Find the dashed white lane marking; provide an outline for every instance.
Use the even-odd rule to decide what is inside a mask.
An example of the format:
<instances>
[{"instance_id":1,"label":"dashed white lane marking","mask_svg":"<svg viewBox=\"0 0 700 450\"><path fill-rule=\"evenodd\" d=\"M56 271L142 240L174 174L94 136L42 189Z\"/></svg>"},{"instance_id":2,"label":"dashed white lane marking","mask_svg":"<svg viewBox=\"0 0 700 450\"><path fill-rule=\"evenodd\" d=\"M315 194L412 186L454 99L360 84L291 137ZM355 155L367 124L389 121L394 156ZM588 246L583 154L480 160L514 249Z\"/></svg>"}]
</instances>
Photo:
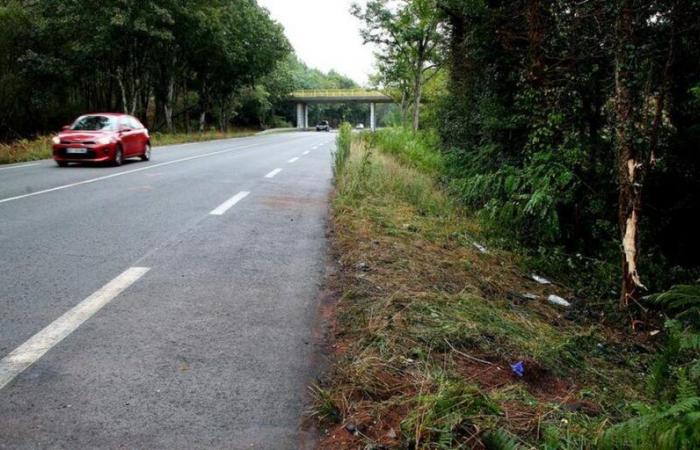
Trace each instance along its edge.
<instances>
[{"instance_id":1,"label":"dashed white lane marking","mask_svg":"<svg viewBox=\"0 0 700 450\"><path fill-rule=\"evenodd\" d=\"M242 191L232 197L209 213L212 215L220 216L224 214L231 208L239 202L250 194L250 192Z\"/></svg>"},{"instance_id":2,"label":"dashed white lane marking","mask_svg":"<svg viewBox=\"0 0 700 450\"><path fill-rule=\"evenodd\" d=\"M22 164L17 165L3 166L5 167L0 166L0 171L5 170L18 169L35 166L39 165L40 163L36 162L38 163Z\"/></svg>"},{"instance_id":3,"label":"dashed white lane marking","mask_svg":"<svg viewBox=\"0 0 700 450\"><path fill-rule=\"evenodd\" d=\"M133 267L124 272L57 319L17 348L0 361L0 390L4 387L18 375L38 360L52 348L77 329L77 328L149 271L151 268Z\"/></svg>"},{"instance_id":4,"label":"dashed white lane marking","mask_svg":"<svg viewBox=\"0 0 700 450\"><path fill-rule=\"evenodd\" d=\"M307 150L308 151L303 152L302 155L307 155L311 152Z\"/></svg>"},{"instance_id":5,"label":"dashed white lane marking","mask_svg":"<svg viewBox=\"0 0 700 450\"><path fill-rule=\"evenodd\" d=\"M290 158L292 159L288 160L288 163L294 163L300 159L297 157L293 157L295 158Z\"/></svg>"},{"instance_id":6,"label":"dashed white lane marking","mask_svg":"<svg viewBox=\"0 0 700 450\"><path fill-rule=\"evenodd\" d=\"M280 168L278 168L273 170L266 175L265 174L265 178L272 178L281 172L283 170Z\"/></svg>"},{"instance_id":7,"label":"dashed white lane marking","mask_svg":"<svg viewBox=\"0 0 700 450\"><path fill-rule=\"evenodd\" d=\"M25 198L35 196L52 192L101 181L129 174L140 172L187 161L203 158L237 150L241 150L253 147L261 144L254 144L246 146L229 148L222 150L193 156L147 166L136 169L124 171L112 174L65 185L7 198L0 200L0 204Z\"/></svg>"}]
</instances>

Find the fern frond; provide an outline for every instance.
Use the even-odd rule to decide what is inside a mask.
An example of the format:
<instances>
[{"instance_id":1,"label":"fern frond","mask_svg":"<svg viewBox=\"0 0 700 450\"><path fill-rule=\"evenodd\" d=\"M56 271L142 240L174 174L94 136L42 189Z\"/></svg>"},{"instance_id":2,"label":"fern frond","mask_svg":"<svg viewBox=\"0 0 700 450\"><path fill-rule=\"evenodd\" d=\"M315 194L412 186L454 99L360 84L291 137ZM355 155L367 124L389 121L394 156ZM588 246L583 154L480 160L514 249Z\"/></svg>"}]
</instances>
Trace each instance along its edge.
<instances>
[{"instance_id":1,"label":"fern frond","mask_svg":"<svg viewBox=\"0 0 700 450\"><path fill-rule=\"evenodd\" d=\"M484 442L488 450L520 450L522 447L514 435L503 429L497 429L485 435Z\"/></svg>"},{"instance_id":2,"label":"fern frond","mask_svg":"<svg viewBox=\"0 0 700 450\"><path fill-rule=\"evenodd\" d=\"M687 331L680 336L680 348L688 350L700 350L700 333L694 333Z\"/></svg>"},{"instance_id":3,"label":"fern frond","mask_svg":"<svg viewBox=\"0 0 700 450\"><path fill-rule=\"evenodd\" d=\"M647 296L643 299L672 311L677 312L681 310L700 309L700 285L675 285L665 292Z\"/></svg>"}]
</instances>

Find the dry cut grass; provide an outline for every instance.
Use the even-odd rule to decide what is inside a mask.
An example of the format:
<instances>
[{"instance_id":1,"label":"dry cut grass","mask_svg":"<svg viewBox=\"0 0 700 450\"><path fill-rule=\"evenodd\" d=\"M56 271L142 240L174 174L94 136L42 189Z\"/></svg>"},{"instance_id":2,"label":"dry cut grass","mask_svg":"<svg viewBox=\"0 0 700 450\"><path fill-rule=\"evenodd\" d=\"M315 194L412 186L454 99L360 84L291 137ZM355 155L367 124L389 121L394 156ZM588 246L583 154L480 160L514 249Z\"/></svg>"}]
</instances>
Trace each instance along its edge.
<instances>
[{"instance_id":1,"label":"dry cut grass","mask_svg":"<svg viewBox=\"0 0 700 450\"><path fill-rule=\"evenodd\" d=\"M588 448L606 425L627 416L627 401L641 397L639 368L645 355L634 353L632 345L619 341L613 332L587 323L582 307L567 320L563 312L544 301L551 292L567 298L572 294L563 286L537 284L518 268L514 255L491 249L484 254L473 245L478 240L479 228L443 193L432 177L400 163L394 157L356 142L343 170L338 174L337 191L333 204L333 251L340 267L328 283L339 299L328 325L334 363L322 382L312 390L317 401L311 414L318 419L325 433L320 448L487 448L552 445L561 448ZM510 364L522 361L526 370L522 378L514 374ZM523 294L535 294L540 298L529 301Z\"/></svg>"}]
</instances>

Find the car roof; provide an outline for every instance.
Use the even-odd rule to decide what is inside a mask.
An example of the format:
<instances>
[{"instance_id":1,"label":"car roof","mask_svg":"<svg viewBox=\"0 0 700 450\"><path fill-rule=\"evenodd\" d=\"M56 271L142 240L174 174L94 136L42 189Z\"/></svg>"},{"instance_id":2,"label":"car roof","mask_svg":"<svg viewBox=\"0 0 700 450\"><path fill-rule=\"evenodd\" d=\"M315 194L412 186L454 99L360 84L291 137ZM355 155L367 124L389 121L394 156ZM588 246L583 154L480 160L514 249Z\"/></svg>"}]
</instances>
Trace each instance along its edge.
<instances>
[{"instance_id":1,"label":"car roof","mask_svg":"<svg viewBox=\"0 0 700 450\"><path fill-rule=\"evenodd\" d=\"M104 112L95 112L93 113L89 113L83 114L79 117L90 116L110 116L114 117L129 116L129 115L124 113Z\"/></svg>"}]
</instances>

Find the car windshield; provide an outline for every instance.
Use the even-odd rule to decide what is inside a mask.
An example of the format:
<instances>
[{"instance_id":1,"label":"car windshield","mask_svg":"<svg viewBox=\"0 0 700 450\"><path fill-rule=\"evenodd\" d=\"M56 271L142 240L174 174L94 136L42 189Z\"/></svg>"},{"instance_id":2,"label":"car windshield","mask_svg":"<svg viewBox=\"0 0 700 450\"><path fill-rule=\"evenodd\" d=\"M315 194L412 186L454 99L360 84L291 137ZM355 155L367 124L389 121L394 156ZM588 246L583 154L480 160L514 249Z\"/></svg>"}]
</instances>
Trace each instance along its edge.
<instances>
[{"instance_id":1,"label":"car windshield","mask_svg":"<svg viewBox=\"0 0 700 450\"><path fill-rule=\"evenodd\" d=\"M71 127L72 130L87 131L114 131L116 127L116 121L109 117L103 116L85 116L78 119Z\"/></svg>"}]
</instances>

